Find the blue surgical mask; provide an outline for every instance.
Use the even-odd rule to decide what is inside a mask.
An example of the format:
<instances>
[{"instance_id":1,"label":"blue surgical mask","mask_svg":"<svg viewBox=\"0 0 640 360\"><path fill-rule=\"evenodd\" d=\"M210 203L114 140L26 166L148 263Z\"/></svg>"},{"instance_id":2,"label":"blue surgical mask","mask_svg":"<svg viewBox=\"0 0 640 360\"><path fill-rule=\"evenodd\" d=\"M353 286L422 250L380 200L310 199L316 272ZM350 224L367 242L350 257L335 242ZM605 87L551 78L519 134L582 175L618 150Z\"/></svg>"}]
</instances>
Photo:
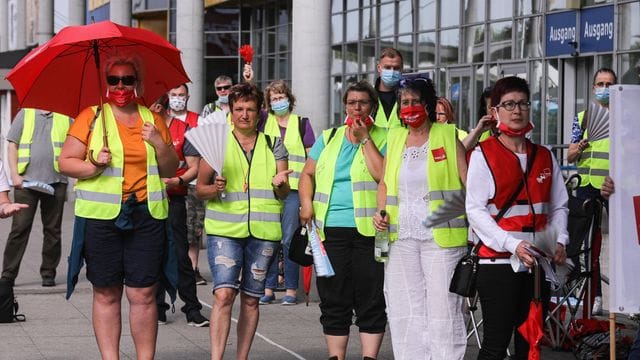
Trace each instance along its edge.
<instances>
[{"instance_id":1,"label":"blue surgical mask","mask_svg":"<svg viewBox=\"0 0 640 360\"><path fill-rule=\"evenodd\" d=\"M388 69L383 69L381 75L381 79L384 84L389 87L394 87L397 85L401 78L401 72L396 70Z\"/></svg>"},{"instance_id":2,"label":"blue surgical mask","mask_svg":"<svg viewBox=\"0 0 640 360\"><path fill-rule=\"evenodd\" d=\"M278 116L286 114L289 110L290 104L288 99L283 99L278 101L277 101L270 104L272 111Z\"/></svg>"},{"instance_id":3,"label":"blue surgical mask","mask_svg":"<svg viewBox=\"0 0 640 360\"><path fill-rule=\"evenodd\" d=\"M599 87L595 89L594 94L596 100L600 103L605 105L609 103L609 95L610 93L609 88L605 87Z\"/></svg>"},{"instance_id":4,"label":"blue surgical mask","mask_svg":"<svg viewBox=\"0 0 640 360\"><path fill-rule=\"evenodd\" d=\"M226 104L229 102L228 97L228 95L223 95L225 96L219 96L218 98L218 102Z\"/></svg>"}]
</instances>

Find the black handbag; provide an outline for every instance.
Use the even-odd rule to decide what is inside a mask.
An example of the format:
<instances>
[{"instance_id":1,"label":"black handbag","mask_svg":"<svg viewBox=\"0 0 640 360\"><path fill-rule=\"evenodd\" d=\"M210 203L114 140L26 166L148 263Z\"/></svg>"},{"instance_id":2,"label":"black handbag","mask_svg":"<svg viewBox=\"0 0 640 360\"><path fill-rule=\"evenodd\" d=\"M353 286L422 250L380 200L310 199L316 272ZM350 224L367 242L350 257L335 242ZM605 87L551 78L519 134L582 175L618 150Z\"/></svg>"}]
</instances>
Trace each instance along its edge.
<instances>
[{"instance_id":1,"label":"black handbag","mask_svg":"<svg viewBox=\"0 0 640 360\"><path fill-rule=\"evenodd\" d=\"M308 238L307 231L306 227L302 226L295 231L289 247L288 255L290 260L302 266L309 266L313 264L313 258L309 244Z\"/></svg>"}]
</instances>

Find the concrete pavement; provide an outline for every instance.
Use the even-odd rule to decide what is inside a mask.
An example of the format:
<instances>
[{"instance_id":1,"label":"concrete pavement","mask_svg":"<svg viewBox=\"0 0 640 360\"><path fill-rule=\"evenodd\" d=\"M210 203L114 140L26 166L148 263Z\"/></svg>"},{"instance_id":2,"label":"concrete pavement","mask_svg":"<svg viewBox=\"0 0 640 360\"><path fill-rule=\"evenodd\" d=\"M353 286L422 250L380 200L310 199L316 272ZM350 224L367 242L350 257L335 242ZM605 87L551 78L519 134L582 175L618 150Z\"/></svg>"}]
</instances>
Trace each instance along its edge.
<instances>
[{"instance_id":1,"label":"concrete pavement","mask_svg":"<svg viewBox=\"0 0 640 360\"><path fill-rule=\"evenodd\" d=\"M101 359L94 337L91 319L92 292L83 270L75 292L69 301L64 298L66 281L67 257L69 253L73 223L73 205L70 201L65 208L63 227L63 258L58 269L57 286L52 288L42 287L39 273L42 232L39 216L36 216L31 238L16 282L15 291L20 307L20 312L26 315L26 322L0 325L0 360L79 359ZM282 306L277 303L260 307L260 320L257 334L252 347L250 358L270 360L293 359L327 359L326 350L319 322L320 311L316 302L308 305ZM209 333L208 328L196 328L187 325L186 318L179 310L183 303L179 299L175 305L176 313L167 312L168 324L159 326L156 359L206 359L210 357ZM123 302L123 320L121 346L121 359L135 359L135 352L127 320L128 308L126 298ZM203 315L209 317L212 298L210 283L205 286L198 286L198 295L203 305ZM353 326L347 359L358 359L359 343L356 330ZM572 354L543 349L542 359L574 359ZM0 249L3 250L10 227L10 219L0 220ZM234 359L236 339L234 322L228 344L225 359ZM379 359L393 359L390 337L385 336ZM200 253L201 273L207 280L211 279L206 257L206 249ZM478 349L475 342L470 340L465 359L475 359ZM239 304L235 304L233 318L237 320ZM277 293L279 299L283 293Z\"/></svg>"}]
</instances>

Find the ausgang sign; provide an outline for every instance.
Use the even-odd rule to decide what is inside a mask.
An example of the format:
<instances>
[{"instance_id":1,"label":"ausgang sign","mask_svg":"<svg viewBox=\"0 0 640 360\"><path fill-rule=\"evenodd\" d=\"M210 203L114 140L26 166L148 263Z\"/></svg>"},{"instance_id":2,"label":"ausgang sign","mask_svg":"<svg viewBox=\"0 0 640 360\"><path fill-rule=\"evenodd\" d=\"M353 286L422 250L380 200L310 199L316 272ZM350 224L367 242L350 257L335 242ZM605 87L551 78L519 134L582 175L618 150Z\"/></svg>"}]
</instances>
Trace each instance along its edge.
<instances>
[{"instance_id":1,"label":"ausgang sign","mask_svg":"<svg viewBox=\"0 0 640 360\"><path fill-rule=\"evenodd\" d=\"M614 35L614 9L613 5L598 7L581 10L580 19L580 53L599 52L613 51Z\"/></svg>"},{"instance_id":2,"label":"ausgang sign","mask_svg":"<svg viewBox=\"0 0 640 360\"><path fill-rule=\"evenodd\" d=\"M576 11L568 11L564 12L550 14L546 16L546 56L570 55L575 51L575 47L571 43L576 41L577 35L577 30Z\"/></svg>"}]
</instances>

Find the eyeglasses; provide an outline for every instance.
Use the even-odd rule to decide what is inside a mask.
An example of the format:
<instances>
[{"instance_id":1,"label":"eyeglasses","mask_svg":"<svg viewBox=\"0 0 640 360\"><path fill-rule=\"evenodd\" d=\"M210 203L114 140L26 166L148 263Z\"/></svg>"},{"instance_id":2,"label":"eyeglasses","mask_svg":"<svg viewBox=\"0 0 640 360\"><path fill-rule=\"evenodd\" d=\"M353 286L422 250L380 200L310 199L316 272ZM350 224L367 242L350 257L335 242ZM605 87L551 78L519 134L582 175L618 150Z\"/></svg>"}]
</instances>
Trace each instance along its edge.
<instances>
[{"instance_id":1,"label":"eyeglasses","mask_svg":"<svg viewBox=\"0 0 640 360\"><path fill-rule=\"evenodd\" d=\"M112 75L108 75L106 79L107 83L111 86L115 86L119 84L121 81L123 85L127 86L131 86L135 84L137 80L136 76L132 75L126 75L121 77Z\"/></svg>"},{"instance_id":2,"label":"eyeglasses","mask_svg":"<svg viewBox=\"0 0 640 360\"><path fill-rule=\"evenodd\" d=\"M599 83L595 83L595 86L600 88L605 87L603 88L608 88L615 84L608 82L597 82Z\"/></svg>"},{"instance_id":3,"label":"eyeglasses","mask_svg":"<svg viewBox=\"0 0 640 360\"><path fill-rule=\"evenodd\" d=\"M518 106L521 111L528 111L531 105L530 101L522 101L518 102L512 101L506 101L502 103L497 105L496 108L503 107L506 111L511 111L515 110L516 105Z\"/></svg>"},{"instance_id":4,"label":"eyeglasses","mask_svg":"<svg viewBox=\"0 0 640 360\"><path fill-rule=\"evenodd\" d=\"M217 86L214 88L218 91L222 91L227 90L231 88L231 85L226 85L222 86Z\"/></svg>"},{"instance_id":5,"label":"eyeglasses","mask_svg":"<svg viewBox=\"0 0 640 360\"><path fill-rule=\"evenodd\" d=\"M364 107L372 103L371 102L370 100L348 100L345 104L349 107L355 107L358 105L360 105L362 107Z\"/></svg>"}]
</instances>

